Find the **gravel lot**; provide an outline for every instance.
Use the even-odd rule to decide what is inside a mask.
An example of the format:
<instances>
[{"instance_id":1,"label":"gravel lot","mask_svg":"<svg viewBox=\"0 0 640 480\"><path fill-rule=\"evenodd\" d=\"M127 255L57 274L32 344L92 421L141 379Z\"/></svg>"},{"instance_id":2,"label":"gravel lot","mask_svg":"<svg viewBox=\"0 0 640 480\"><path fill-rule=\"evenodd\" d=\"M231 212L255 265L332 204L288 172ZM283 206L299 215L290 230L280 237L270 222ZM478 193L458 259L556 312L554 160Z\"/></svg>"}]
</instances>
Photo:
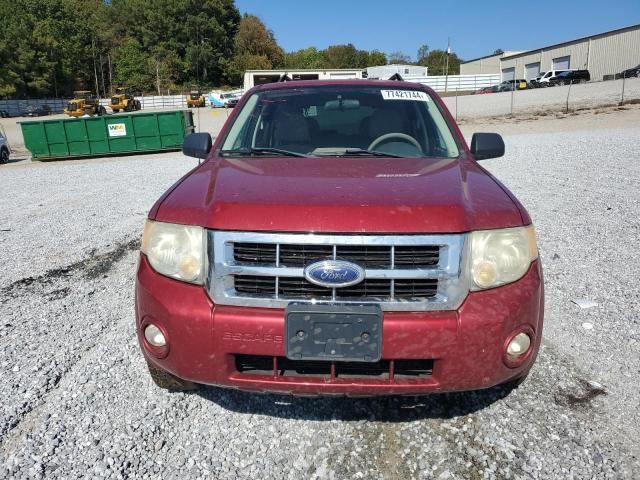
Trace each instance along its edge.
<instances>
[{"instance_id":1,"label":"gravel lot","mask_svg":"<svg viewBox=\"0 0 640 480\"><path fill-rule=\"evenodd\" d=\"M547 291L545 339L539 360L526 384L511 392L498 388L480 392L413 398L351 399L307 399L243 393L210 388L191 394L169 394L155 388L148 375L134 335L133 282L139 235L144 217L156 198L197 161L173 154L49 163L20 163L1 168L0 259L5 267L0 274L0 478L332 478L398 479L493 478L638 478L640 430L635 419L640 408L640 348L639 236L640 128L590 129L562 133L555 124L546 131L541 120L519 123L520 131L540 131L532 136L512 130L506 138L508 156L483 163L503 180L528 208L537 226ZM570 300L590 298L599 305L584 311ZM637 111L610 112L609 118L637 119ZM468 131L493 129L476 123Z\"/></svg>"}]
</instances>

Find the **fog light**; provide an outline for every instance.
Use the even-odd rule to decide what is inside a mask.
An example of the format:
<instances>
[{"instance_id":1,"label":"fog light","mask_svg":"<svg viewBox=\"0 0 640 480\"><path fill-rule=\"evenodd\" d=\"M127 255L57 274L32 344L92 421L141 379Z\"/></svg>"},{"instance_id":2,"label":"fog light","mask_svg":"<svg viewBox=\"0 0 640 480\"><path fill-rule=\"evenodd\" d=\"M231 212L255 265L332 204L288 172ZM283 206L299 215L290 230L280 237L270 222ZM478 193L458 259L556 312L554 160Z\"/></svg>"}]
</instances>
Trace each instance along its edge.
<instances>
[{"instance_id":1,"label":"fog light","mask_svg":"<svg viewBox=\"0 0 640 480\"><path fill-rule=\"evenodd\" d=\"M524 333L520 333L513 338L509 343L507 350L507 355L512 358L517 358L527 353L531 345L531 340L528 334Z\"/></svg>"},{"instance_id":2,"label":"fog light","mask_svg":"<svg viewBox=\"0 0 640 480\"><path fill-rule=\"evenodd\" d=\"M166 344L166 340L164 335L160 329L153 324L149 324L145 329L144 332L145 339L152 345L156 347L164 347Z\"/></svg>"}]
</instances>

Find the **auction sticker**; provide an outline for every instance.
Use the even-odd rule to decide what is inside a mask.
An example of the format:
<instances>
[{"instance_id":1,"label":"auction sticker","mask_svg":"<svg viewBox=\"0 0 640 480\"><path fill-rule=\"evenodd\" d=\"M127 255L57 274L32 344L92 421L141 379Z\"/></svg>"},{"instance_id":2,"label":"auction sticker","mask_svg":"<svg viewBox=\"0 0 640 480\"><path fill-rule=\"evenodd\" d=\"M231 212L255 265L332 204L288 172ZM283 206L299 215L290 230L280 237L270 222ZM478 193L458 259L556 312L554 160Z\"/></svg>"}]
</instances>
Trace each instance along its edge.
<instances>
[{"instance_id":1,"label":"auction sticker","mask_svg":"<svg viewBox=\"0 0 640 480\"><path fill-rule=\"evenodd\" d=\"M108 132L110 137L119 137L126 136L126 125L123 123L116 123L112 124L108 124Z\"/></svg>"},{"instance_id":2,"label":"auction sticker","mask_svg":"<svg viewBox=\"0 0 640 480\"><path fill-rule=\"evenodd\" d=\"M405 90L381 90L381 93L384 100L401 100L416 101L420 101L429 102L429 95L425 92L421 91Z\"/></svg>"}]
</instances>

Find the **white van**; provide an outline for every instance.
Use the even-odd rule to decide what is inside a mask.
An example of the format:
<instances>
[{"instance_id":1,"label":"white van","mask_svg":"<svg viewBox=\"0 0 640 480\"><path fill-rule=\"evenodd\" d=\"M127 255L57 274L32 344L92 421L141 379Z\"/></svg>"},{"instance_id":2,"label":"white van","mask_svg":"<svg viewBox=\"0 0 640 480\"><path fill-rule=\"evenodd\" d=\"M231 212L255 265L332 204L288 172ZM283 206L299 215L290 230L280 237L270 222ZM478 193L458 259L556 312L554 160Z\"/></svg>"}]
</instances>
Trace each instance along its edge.
<instances>
[{"instance_id":1,"label":"white van","mask_svg":"<svg viewBox=\"0 0 640 480\"><path fill-rule=\"evenodd\" d=\"M553 78L555 78L558 74L576 69L566 69L562 70L551 70L544 72L540 72L538 76L533 80L531 82L534 86L539 87L549 86L549 81Z\"/></svg>"}]
</instances>

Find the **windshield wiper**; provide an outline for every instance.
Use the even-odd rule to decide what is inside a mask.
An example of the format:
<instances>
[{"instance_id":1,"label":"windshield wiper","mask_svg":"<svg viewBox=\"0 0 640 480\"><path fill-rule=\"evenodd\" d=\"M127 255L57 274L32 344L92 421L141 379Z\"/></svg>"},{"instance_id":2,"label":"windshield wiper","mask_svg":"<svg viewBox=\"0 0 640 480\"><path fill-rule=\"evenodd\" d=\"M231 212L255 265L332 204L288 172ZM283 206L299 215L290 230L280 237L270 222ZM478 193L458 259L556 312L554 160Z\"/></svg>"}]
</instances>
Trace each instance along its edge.
<instances>
[{"instance_id":1,"label":"windshield wiper","mask_svg":"<svg viewBox=\"0 0 640 480\"><path fill-rule=\"evenodd\" d=\"M333 153L327 155L334 156L354 156L359 155L366 156L364 155L385 157L402 158L406 158L401 155L372 150L363 149L359 148L348 148L343 151L345 152Z\"/></svg>"},{"instance_id":2,"label":"windshield wiper","mask_svg":"<svg viewBox=\"0 0 640 480\"><path fill-rule=\"evenodd\" d=\"M301 157L309 157L309 155L301 153L280 149L276 148L264 147L254 147L250 148L245 148L225 150L221 150L219 154L226 155L255 155L276 154L284 156Z\"/></svg>"}]
</instances>

